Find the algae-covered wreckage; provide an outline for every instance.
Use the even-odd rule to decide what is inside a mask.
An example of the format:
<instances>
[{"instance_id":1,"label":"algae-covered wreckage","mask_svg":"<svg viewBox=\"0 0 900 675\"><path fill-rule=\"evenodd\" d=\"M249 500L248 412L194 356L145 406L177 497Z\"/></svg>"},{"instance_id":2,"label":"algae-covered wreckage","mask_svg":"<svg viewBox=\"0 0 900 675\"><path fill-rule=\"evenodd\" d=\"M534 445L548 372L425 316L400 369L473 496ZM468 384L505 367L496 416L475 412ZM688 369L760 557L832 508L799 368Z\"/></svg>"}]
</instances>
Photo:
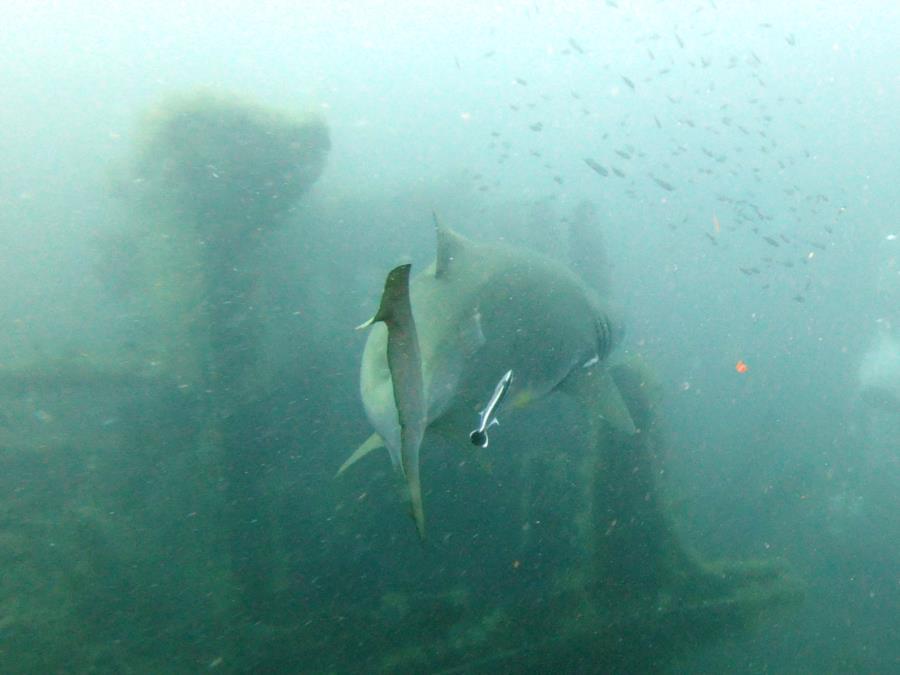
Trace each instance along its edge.
<instances>
[{"instance_id":1,"label":"algae-covered wreckage","mask_svg":"<svg viewBox=\"0 0 900 675\"><path fill-rule=\"evenodd\" d=\"M775 607L797 601L798 587L778 564L757 562L711 563L687 549L678 536L658 481L667 438L658 418L653 371L636 356L613 360L565 342L569 334L537 330L511 346L537 360L518 363L519 383L539 382L530 394L513 390L493 459L467 443L477 404L496 380L497 372L467 371L455 405L445 406L423 443L423 496L428 506L428 538L422 545L394 515L402 511L390 488L402 482L380 457L367 458L337 481L331 478L350 440L338 432L358 404L352 375L359 355L343 348L323 357L323 346L296 327L297 360L273 357L268 334L277 324L264 242L296 221L298 204L323 171L331 140L319 117L283 115L231 97L206 93L172 98L147 115L133 162L118 182L131 227L115 241L130 240L127 285L139 335L120 351L23 358L0 369L0 512L4 525L0 540L0 663L4 672L543 672L635 672L661 669L679 654L748 625ZM579 369L594 356L602 357L603 388L569 382L575 407L545 395L566 377L539 370L542 338ZM511 288L494 285L495 297L478 292L482 324L441 368L466 365L494 326L487 306ZM596 341L598 323L579 324L568 313L554 319ZM492 363L511 345L486 342ZM425 376L435 381L434 354L423 354ZM319 317L301 302L290 314ZM570 294L570 311L589 295ZM422 325L423 346L435 337ZM626 414L609 403L612 390ZM472 263L454 255L458 268Z\"/></svg>"}]
</instances>

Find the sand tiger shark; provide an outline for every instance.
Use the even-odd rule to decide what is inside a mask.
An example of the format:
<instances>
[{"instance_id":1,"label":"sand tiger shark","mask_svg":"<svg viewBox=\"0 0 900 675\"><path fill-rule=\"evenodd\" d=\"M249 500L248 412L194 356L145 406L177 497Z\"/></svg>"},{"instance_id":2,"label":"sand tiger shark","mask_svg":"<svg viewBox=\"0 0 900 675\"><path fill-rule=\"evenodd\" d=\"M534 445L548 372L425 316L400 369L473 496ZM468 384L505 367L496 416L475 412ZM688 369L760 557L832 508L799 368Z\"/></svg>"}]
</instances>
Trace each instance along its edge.
<instances>
[{"instance_id":1,"label":"sand tiger shark","mask_svg":"<svg viewBox=\"0 0 900 675\"><path fill-rule=\"evenodd\" d=\"M602 420L627 434L635 431L631 417L604 363L614 345L616 327L597 295L563 264L536 253L499 244L476 243L443 226L435 217L437 240L436 261L410 281L410 264L397 267L387 275L378 312L359 328L371 327L362 357L359 386L365 411L375 431L344 463L338 474L374 449L385 445L395 466L407 481L413 516L420 536L425 537L425 520L419 471L419 452L427 429L469 443L470 430L498 382L509 370L516 374L508 384L506 408L521 408L559 389L573 394L588 407L595 424Z\"/></svg>"}]
</instances>

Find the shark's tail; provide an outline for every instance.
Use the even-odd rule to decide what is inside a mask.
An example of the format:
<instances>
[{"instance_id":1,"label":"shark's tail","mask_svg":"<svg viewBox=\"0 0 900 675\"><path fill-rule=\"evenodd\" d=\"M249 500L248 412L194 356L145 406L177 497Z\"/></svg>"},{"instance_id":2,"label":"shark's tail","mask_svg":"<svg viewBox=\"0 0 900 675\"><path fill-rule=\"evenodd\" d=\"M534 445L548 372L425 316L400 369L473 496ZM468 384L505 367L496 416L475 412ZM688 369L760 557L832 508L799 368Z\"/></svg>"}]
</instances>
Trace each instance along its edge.
<instances>
[{"instance_id":1,"label":"shark's tail","mask_svg":"<svg viewBox=\"0 0 900 675\"><path fill-rule=\"evenodd\" d=\"M388 328L387 357L400 429L400 465L409 489L413 514L420 537L425 537L425 524L419 475L419 452L427 420L427 412L418 339L409 296L409 278L411 265L407 264L396 268L388 274L379 308L375 315L364 327L378 321L384 322Z\"/></svg>"}]
</instances>

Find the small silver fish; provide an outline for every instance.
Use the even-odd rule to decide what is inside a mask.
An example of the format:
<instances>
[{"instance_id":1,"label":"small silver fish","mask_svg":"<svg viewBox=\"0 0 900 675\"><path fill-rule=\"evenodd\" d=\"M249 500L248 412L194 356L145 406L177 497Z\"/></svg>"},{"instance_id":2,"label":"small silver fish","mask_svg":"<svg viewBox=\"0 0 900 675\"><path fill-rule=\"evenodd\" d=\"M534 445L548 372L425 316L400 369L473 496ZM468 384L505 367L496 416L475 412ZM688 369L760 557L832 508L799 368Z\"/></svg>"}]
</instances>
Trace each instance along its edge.
<instances>
[{"instance_id":1,"label":"small silver fish","mask_svg":"<svg viewBox=\"0 0 900 675\"><path fill-rule=\"evenodd\" d=\"M489 427L499 423L495 416L496 411L508 392L511 384L513 375L512 370L508 370L502 377L495 387L494 391L485 407L480 414L479 426L469 434L472 444L483 448L487 447L489 442L487 431Z\"/></svg>"}]
</instances>

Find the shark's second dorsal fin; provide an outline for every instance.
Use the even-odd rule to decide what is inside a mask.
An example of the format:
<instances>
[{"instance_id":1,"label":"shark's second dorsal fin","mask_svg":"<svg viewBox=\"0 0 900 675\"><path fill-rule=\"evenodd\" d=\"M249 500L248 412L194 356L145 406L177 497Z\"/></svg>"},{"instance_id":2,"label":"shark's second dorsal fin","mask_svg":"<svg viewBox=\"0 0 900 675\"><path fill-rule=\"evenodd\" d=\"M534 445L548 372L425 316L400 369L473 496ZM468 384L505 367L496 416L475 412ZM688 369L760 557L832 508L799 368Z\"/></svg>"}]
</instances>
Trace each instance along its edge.
<instances>
[{"instance_id":1,"label":"shark's second dorsal fin","mask_svg":"<svg viewBox=\"0 0 900 675\"><path fill-rule=\"evenodd\" d=\"M433 212L437 243L435 270L435 278L445 278L452 268L453 262L463 255L470 243L469 241L442 223L435 212Z\"/></svg>"}]
</instances>

